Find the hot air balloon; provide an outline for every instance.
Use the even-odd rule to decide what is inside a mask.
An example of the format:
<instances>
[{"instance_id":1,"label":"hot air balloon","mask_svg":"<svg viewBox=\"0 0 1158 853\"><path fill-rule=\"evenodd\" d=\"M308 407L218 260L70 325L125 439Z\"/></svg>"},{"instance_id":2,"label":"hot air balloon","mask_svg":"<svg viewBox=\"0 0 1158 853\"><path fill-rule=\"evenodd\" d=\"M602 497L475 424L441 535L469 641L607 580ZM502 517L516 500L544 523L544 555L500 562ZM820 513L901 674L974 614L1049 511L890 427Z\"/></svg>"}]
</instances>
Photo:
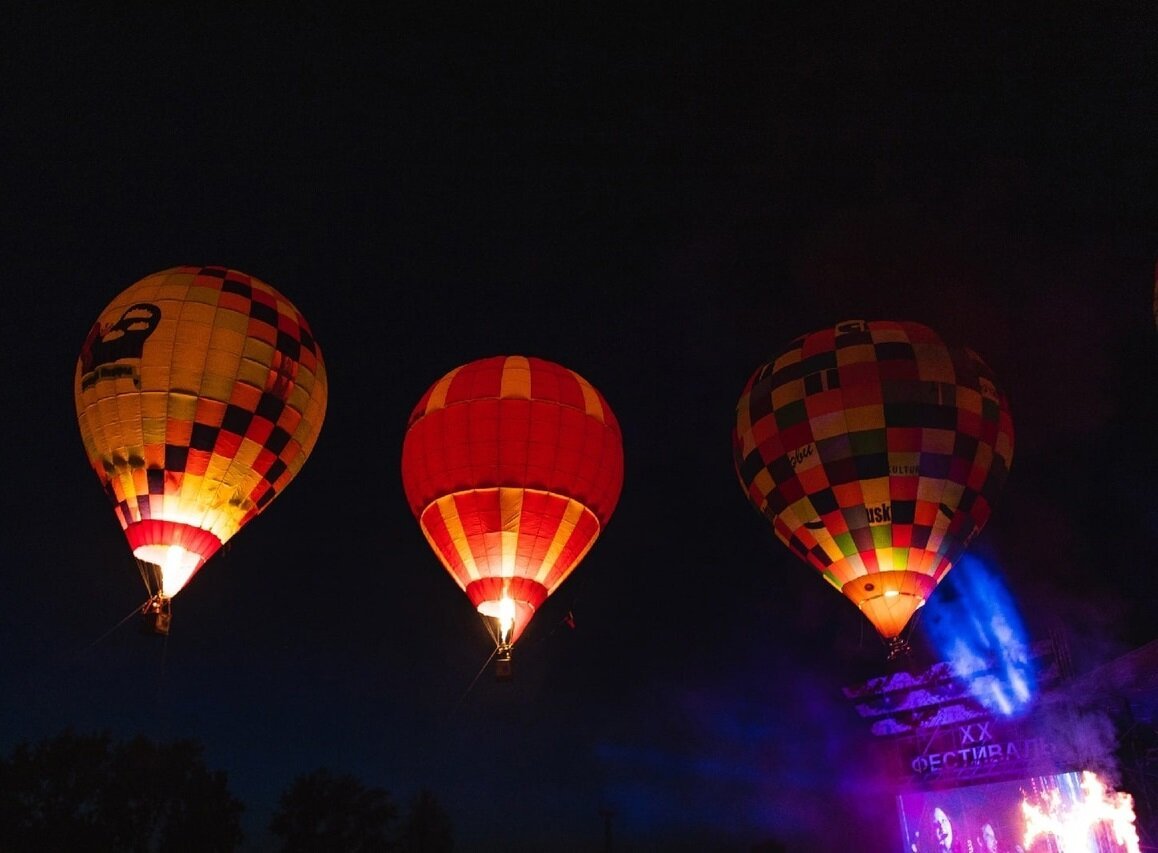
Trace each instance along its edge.
<instances>
[{"instance_id":1,"label":"hot air balloon","mask_svg":"<svg viewBox=\"0 0 1158 853\"><path fill-rule=\"evenodd\" d=\"M499 678L510 677L510 651L537 609L571 573L592 546L616 506L623 480L622 438L617 419L600 393L577 373L545 359L501 356L473 361L446 374L429 388L413 410L403 444L402 477L407 500L435 554L484 619L495 640Z\"/></svg>"},{"instance_id":2,"label":"hot air balloon","mask_svg":"<svg viewBox=\"0 0 1158 853\"><path fill-rule=\"evenodd\" d=\"M100 315L84 343L75 371L74 390L79 426L86 454L109 498L140 569L149 597L141 612L157 633L168 633L171 600L214 553L279 494L300 470L317 439L327 404L327 382L321 352L302 314L271 285L226 267L187 267L172 268L143 278L116 297Z\"/></svg>"},{"instance_id":3,"label":"hot air balloon","mask_svg":"<svg viewBox=\"0 0 1158 853\"><path fill-rule=\"evenodd\" d=\"M986 364L971 350L947 346L931 329L913 322L851 321L798 338L751 376L739 400L733 442L735 467L745 493L787 546L855 604L889 644L891 658L906 651L902 630L985 524L1009 470L1013 451L1013 428L1008 405Z\"/></svg>"}]
</instances>

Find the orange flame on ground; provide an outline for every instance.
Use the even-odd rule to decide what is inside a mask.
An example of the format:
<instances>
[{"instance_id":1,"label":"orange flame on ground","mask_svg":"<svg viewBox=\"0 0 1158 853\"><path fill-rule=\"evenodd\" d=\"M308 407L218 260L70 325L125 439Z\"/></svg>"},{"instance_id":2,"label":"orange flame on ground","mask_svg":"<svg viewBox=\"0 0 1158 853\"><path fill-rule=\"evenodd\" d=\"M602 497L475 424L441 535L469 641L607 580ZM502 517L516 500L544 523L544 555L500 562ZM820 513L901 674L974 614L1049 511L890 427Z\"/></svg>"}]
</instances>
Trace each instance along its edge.
<instances>
[{"instance_id":1,"label":"orange flame on ground","mask_svg":"<svg viewBox=\"0 0 1158 853\"><path fill-rule=\"evenodd\" d=\"M1035 841L1051 836L1058 849L1063 853L1102 849L1094 839L1098 837L1106 838L1107 829L1112 833L1113 841L1130 853L1140 853L1140 841L1136 830L1132 796L1128 793L1108 791L1106 786L1094 772L1083 771L1081 787L1085 797L1071 804L1063 804L1060 792L1056 789L1044 794L1041 806L1022 800L1022 811L1025 818L1024 846L1028 851Z\"/></svg>"}]
</instances>

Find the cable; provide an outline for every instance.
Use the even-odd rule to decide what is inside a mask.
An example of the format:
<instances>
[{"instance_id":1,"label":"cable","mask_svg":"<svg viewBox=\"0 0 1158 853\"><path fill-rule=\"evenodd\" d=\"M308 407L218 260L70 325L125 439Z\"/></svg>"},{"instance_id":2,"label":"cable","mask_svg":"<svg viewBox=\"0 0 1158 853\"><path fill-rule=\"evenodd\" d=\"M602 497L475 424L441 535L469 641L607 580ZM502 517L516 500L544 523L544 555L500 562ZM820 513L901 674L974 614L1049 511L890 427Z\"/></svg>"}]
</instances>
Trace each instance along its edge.
<instances>
[{"instance_id":1,"label":"cable","mask_svg":"<svg viewBox=\"0 0 1158 853\"><path fill-rule=\"evenodd\" d=\"M136 614L142 612L143 608L148 605L150 599L143 604L136 606L123 618L116 624L95 640L90 644L82 649L81 653L86 652L90 650L108 637L121 627L131 618Z\"/></svg>"},{"instance_id":2,"label":"cable","mask_svg":"<svg viewBox=\"0 0 1158 853\"><path fill-rule=\"evenodd\" d=\"M459 699L447 714L446 720L449 721L462 705L467 697L491 662L498 650L497 646L490 654L480 669Z\"/></svg>"}]
</instances>

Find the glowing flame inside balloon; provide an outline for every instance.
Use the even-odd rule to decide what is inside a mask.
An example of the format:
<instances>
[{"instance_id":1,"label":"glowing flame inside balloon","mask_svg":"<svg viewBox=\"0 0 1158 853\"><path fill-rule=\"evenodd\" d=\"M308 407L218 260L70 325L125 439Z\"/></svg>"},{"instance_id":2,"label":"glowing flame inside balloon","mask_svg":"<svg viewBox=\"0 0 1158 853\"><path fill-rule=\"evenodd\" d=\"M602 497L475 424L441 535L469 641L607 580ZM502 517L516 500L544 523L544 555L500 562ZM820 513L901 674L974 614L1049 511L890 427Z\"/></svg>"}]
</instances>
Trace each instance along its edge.
<instances>
[{"instance_id":1,"label":"glowing flame inside balloon","mask_svg":"<svg viewBox=\"0 0 1158 853\"><path fill-rule=\"evenodd\" d=\"M518 613L516 601L504 592L501 598L482 602L478 607L478 611L483 615L497 620L499 630L497 639L500 644L510 643L511 634Z\"/></svg>"},{"instance_id":2,"label":"glowing flame inside balloon","mask_svg":"<svg viewBox=\"0 0 1158 853\"><path fill-rule=\"evenodd\" d=\"M134 556L138 559L161 567L162 586L161 594L168 597L176 595L188 582L201 563L201 558L197 553L187 550L179 545L152 544L139 547L134 551Z\"/></svg>"},{"instance_id":3,"label":"glowing flame inside balloon","mask_svg":"<svg viewBox=\"0 0 1158 853\"><path fill-rule=\"evenodd\" d=\"M515 602L505 595L498 603L498 617L500 628L500 636L503 642L507 642L514 623L516 612Z\"/></svg>"},{"instance_id":4,"label":"glowing flame inside balloon","mask_svg":"<svg viewBox=\"0 0 1158 853\"><path fill-rule=\"evenodd\" d=\"M1038 805L1023 799L1021 807L1025 822L1024 846L1028 851L1036 841L1051 837L1060 853L1074 853L1112 849L1140 853L1140 841L1136 831L1132 797L1129 793L1108 791L1106 786L1095 773L1086 770L1082 775L1081 788L1082 796L1072 798L1073 802L1063 802L1061 791L1054 789L1046 793ZM1117 847L1104 847L1101 842L1109 843L1110 838Z\"/></svg>"}]
</instances>

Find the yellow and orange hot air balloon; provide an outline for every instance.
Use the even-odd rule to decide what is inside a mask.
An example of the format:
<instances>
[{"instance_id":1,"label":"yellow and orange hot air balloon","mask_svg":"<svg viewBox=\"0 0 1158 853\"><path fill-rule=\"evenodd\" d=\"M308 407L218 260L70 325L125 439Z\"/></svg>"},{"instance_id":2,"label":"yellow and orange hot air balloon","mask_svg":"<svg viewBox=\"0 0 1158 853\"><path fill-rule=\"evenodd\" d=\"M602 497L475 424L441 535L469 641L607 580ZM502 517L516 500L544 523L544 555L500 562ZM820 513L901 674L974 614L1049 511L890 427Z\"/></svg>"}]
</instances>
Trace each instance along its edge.
<instances>
[{"instance_id":1,"label":"yellow and orange hot air balloon","mask_svg":"<svg viewBox=\"0 0 1158 853\"><path fill-rule=\"evenodd\" d=\"M618 422L602 395L578 373L537 357L501 356L473 361L446 374L425 393L412 413L403 446L402 473L406 497L432 549L491 629L497 644L500 676L509 675L510 649L540 605L569 575L591 547L617 504L623 481L622 439Z\"/></svg>"},{"instance_id":2,"label":"yellow and orange hot air balloon","mask_svg":"<svg viewBox=\"0 0 1158 853\"><path fill-rule=\"evenodd\" d=\"M972 350L948 347L930 328L912 322L852 321L799 338L752 375L739 400L733 442L735 466L745 492L787 546L857 605L890 645L893 656L904 650L903 629L986 522L1011 464L1014 435L1008 404L985 363Z\"/></svg>"},{"instance_id":3,"label":"yellow and orange hot air balloon","mask_svg":"<svg viewBox=\"0 0 1158 853\"><path fill-rule=\"evenodd\" d=\"M268 284L239 271L218 267L178 267L142 278L115 298L101 314L86 339L74 375L75 404L85 451L110 500L138 563L150 597L144 611L161 634L169 629L169 602L216 551L277 496L301 468L316 441L326 410L327 384L321 353L305 319L289 301Z\"/></svg>"}]
</instances>

